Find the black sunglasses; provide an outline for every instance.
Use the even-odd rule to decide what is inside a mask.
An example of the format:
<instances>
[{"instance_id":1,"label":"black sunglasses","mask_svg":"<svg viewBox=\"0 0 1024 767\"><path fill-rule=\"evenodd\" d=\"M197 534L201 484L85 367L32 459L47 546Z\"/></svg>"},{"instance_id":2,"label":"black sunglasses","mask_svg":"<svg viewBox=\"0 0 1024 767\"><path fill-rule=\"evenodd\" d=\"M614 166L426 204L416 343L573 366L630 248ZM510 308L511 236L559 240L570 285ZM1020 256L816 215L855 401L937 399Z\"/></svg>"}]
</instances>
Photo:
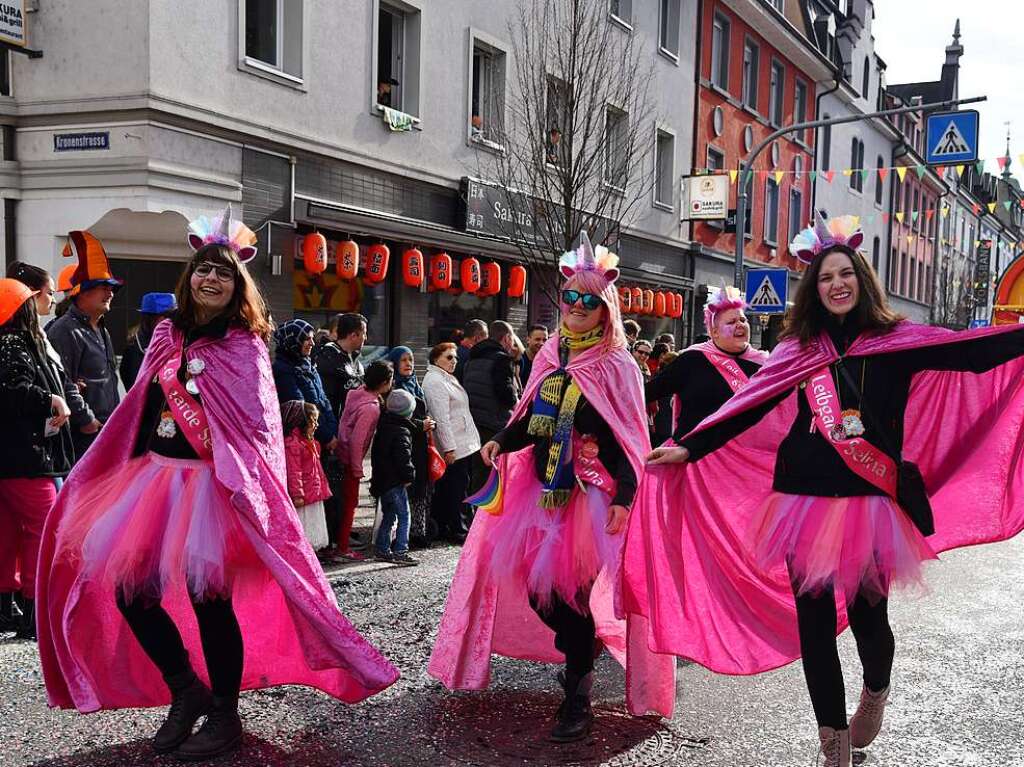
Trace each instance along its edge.
<instances>
[{"instance_id":1,"label":"black sunglasses","mask_svg":"<svg viewBox=\"0 0 1024 767\"><path fill-rule=\"evenodd\" d=\"M603 301L600 296L590 293L584 293L574 290L563 290L561 296L563 303L569 306L573 306L578 302L582 302L583 307L589 311L593 311L603 305Z\"/></svg>"}]
</instances>

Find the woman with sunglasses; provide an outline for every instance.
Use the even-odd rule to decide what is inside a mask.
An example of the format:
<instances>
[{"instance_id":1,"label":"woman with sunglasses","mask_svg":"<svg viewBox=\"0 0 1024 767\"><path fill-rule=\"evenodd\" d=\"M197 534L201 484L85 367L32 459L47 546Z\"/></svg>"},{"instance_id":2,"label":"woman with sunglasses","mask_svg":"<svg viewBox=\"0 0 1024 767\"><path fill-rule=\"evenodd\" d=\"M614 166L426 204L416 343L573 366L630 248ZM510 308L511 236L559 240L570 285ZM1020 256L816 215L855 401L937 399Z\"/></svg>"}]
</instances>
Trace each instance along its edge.
<instances>
[{"instance_id":1,"label":"woman with sunglasses","mask_svg":"<svg viewBox=\"0 0 1024 767\"><path fill-rule=\"evenodd\" d=\"M632 713L670 713L674 697L673 664L668 657L654 664L642 642L627 649L627 626L614 617L613 599L626 520L648 444L640 376L626 348L615 288L617 257L599 246L595 251L584 233L579 248L562 256L559 267L567 280L561 293L561 327L535 358L530 382L508 425L481 449L483 460L496 468L477 513L455 575L428 670L450 688L481 689L488 684L491 653L546 662L565 661L565 671L559 676L566 695L549 738L557 743L585 738L592 725L590 694L595 659L605 646L627 670L627 702Z\"/></svg>"},{"instance_id":2,"label":"woman with sunglasses","mask_svg":"<svg viewBox=\"0 0 1024 767\"><path fill-rule=\"evenodd\" d=\"M38 590L40 652L50 705L82 711L172 704L152 743L155 750L185 760L206 760L236 748L241 740L238 691L287 684L311 685L347 702L359 701L393 684L399 672L346 621L306 539L287 491L282 430L266 341L272 329L264 302L244 263L255 256L255 234L231 218L229 209L213 223L204 217L190 225L189 243L195 250L177 285L177 312L156 327L136 383L115 411L94 446L72 472L45 527ZM194 724L205 715L206 722L193 734Z\"/></svg>"}]
</instances>

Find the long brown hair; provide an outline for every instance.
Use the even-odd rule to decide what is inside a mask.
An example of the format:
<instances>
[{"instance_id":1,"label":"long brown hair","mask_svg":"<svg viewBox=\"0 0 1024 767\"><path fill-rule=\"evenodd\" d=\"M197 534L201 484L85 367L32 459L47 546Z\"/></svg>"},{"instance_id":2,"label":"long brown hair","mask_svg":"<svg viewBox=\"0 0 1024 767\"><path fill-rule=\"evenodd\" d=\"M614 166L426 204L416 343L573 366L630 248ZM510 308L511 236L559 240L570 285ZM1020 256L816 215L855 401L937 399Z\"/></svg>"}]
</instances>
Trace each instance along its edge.
<instances>
[{"instance_id":1,"label":"long brown hair","mask_svg":"<svg viewBox=\"0 0 1024 767\"><path fill-rule=\"evenodd\" d=\"M846 254L851 260L859 288L858 303L850 314L862 331L887 331L905 318L890 308L880 281L873 269L859 252L842 245L834 245L818 255L806 270L799 284L793 308L789 312L780 339L795 338L805 345L819 335L824 328L829 314L821 302L817 288L817 284L823 260L831 253L838 252Z\"/></svg>"},{"instance_id":2,"label":"long brown hair","mask_svg":"<svg viewBox=\"0 0 1024 767\"><path fill-rule=\"evenodd\" d=\"M257 286L248 271L229 247L211 244L198 249L179 279L175 290L178 307L172 319L176 327L187 332L198 325L197 309L191 290L191 279L196 267L203 261L231 268L235 275L233 296L221 315L228 317L229 323L243 328L258 335L268 341L273 329L265 302Z\"/></svg>"}]
</instances>

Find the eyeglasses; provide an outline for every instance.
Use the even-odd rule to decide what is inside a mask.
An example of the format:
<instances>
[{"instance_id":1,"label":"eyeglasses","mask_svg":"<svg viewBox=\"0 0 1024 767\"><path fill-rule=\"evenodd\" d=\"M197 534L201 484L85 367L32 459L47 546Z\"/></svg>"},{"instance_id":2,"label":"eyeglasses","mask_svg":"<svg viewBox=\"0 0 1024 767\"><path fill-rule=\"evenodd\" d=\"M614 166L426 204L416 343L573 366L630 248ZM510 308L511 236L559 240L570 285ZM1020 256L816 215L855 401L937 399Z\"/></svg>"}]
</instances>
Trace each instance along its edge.
<instances>
[{"instance_id":1,"label":"eyeglasses","mask_svg":"<svg viewBox=\"0 0 1024 767\"><path fill-rule=\"evenodd\" d=\"M229 267L217 265L209 262L202 262L195 267L194 274L202 279L213 273L218 281L227 282L233 281L235 277L235 271Z\"/></svg>"},{"instance_id":2,"label":"eyeglasses","mask_svg":"<svg viewBox=\"0 0 1024 767\"><path fill-rule=\"evenodd\" d=\"M650 351L638 350L633 351L635 354L642 357L649 357L651 353Z\"/></svg>"},{"instance_id":3,"label":"eyeglasses","mask_svg":"<svg viewBox=\"0 0 1024 767\"><path fill-rule=\"evenodd\" d=\"M583 307L589 311L597 309L604 303L600 296L590 293L584 293L574 290L564 290L561 295L562 301L568 306L573 306L578 302L582 302Z\"/></svg>"}]
</instances>

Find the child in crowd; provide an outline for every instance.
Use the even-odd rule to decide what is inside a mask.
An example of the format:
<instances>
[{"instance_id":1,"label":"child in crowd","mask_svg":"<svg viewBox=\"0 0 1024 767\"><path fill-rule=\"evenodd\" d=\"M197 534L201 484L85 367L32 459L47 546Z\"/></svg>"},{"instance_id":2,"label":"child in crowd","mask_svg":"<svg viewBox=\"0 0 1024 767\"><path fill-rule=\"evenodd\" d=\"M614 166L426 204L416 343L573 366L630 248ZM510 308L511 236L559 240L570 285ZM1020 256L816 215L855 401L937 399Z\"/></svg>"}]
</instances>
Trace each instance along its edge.
<instances>
[{"instance_id":1,"label":"child in crowd","mask_svg":"<svg viewBox=\"0 0 1024 767\"><path fill-rule=\"evenodd\" d=\"M415 566L419 562L408 555L408 547L410 511L407 490L416 477L412 454L412 432L414 425L410 419L416 407L415 397L403 390L395 388L387 398L385 412L381 415L372 447L371 458L372 475L370 486L371 494L380 500L383 516L376 539L376 559L402 566ZM392 547L392 530L397 520L397 531Z\"/></svg>"},{"instance_id":2,"label":"child in crowd","mask_svg":"<svg viewBox=\"0 0 1024 767\"><path fill-rule=\"evenodd\" d=\"M281 404L282 421L285 437L284 443L285 449L288 493L294 503L306 537L313 549L318 552L327 547L329 542L323 501L332 496L320 460L320 444L313 436L319 421L319 410L314 404L298 400L291 400Z\"/></svg>"},{"instance_id":3,"label":"child in crowd","mask_svg":"<svg viewBox=\"0 0 1024 767\"><path fill-rule=\"evenodd\" d=\"M341 497L341 521L337 539L340 558L347 561L362 560L364 556L350 550L350 535L359 498L359 483L363 476L363 463L368 453L381 413L383 399L391 390L393 382L393 367L389 362L377 361L367 366L363 379L364 386L348 393L339 423L335 452L344 472Z\"/></svg>"}]
</instances>

